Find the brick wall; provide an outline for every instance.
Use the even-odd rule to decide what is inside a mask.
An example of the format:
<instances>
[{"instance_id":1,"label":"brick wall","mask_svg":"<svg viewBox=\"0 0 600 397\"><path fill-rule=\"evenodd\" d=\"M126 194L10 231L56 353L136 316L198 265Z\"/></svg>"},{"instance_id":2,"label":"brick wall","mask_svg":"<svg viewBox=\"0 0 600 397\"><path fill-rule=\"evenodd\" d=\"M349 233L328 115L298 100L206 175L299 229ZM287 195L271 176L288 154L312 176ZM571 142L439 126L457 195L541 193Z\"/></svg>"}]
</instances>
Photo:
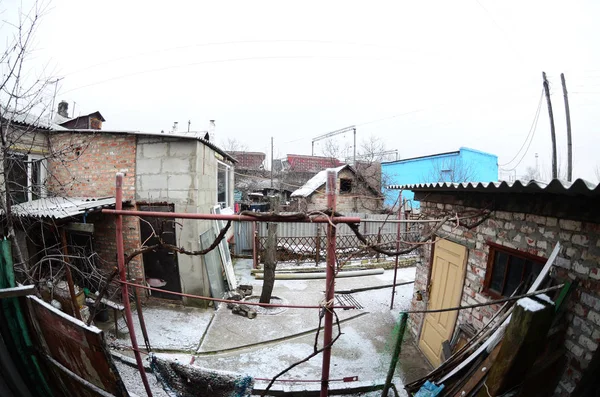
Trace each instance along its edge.
<instances>
[{"instance_id":1,"label":"brick wall","mask_svg":"<svg viewBox=\"0 0 600 397\"><path fill-rule=\"evenodd\" d=\"M487 241L547 258L558 240L562 247L556 262L552 276L560 280L579 280L578 288L569 301L566 318L568 325L564 344L567 350L568 364L554 395L568 396L574 389L591 360L600 340L600 273L598 268L600 259L600 224L520 212L494 211L488 220L471 230L449 223L443 226L438 235L468 247L467 271L461 304L466 305L491 300L482 291L485 278L489 249ZM469 211L480 211L480 207L466 207L461 200L437 200L434 195L426 201L421 200L421 212L428 218L435 218L444 213L463 213ZM468 323L479 329L487 322L500 305L496 305L460 311L457 324ZM421 263L417 265L415 290L425 291L429 275L431 250L429 246L421 248ZM417 336L420 331L423 315L411 315L411 331ZM422 302L413 301L413 309L426 309L426 299ZM546 208L551 204L549 199Z\"/></svg>"},{"instance_id":2,"label":"brick wall","mask_svg":"<svg viewBox=\"0 0 600 397\"><path fill-rule=\"evenodd\" d=\"M329 157L313 156L298 155L292 154L288 154L287 158L291 171L296 172L311 172L315 173L320 171L326 168L337 167L343 164L342 162L337 159Z\"/></svg>"},{"instance_id":3,"label":"brick wall","mask_svg":"<svg viewBox=\"0 0 600 397\"><path fill-rule=\"evenodd\" d=\"M265 153L257 152L232 151L226 152L237 160L236 167L237 170L261 170L266 157Z\"/></svg>"},{"instance_id":4,"label":"brick wall","mask_svg":"<svg viewBox=\"0 0 600 397\"><path fill-rule=\"evenodd\" d=\"M135 136L122 134L60 133L51 133L49 138L51 155L48 161L48 177L47 184L49 194L67 197L100 197L115 196L115 176L118 171L124 173L123 190L123 198L135 205L136 140ZM114 217L95 215L87 219L95 224L94 242L97 253L105 262L107 269L116 266L116 251ZM139 221L133 217L123 217L123 232L125 253L140 247ZM132 277L143 277L143 269L141 257L137 257L129 264Z\"/></svg>"}]
</instances>

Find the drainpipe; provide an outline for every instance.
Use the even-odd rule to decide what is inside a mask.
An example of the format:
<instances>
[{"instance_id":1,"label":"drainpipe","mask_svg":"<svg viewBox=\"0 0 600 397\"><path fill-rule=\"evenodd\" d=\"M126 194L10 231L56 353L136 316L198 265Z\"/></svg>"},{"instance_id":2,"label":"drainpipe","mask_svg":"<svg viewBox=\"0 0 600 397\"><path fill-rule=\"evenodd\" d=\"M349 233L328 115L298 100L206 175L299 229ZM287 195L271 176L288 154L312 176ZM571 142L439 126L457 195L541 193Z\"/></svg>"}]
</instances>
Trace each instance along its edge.
<instances>
[{"instance_id":1,"label":"drainpipe","mask_svg":"<svg viewBox=\"0 0 600 397\"><path fill-rule=\"evenodd\" d=\"M123 215L116 215L116 235L117 257L120 278L122 282L121 284L123 304L127 322L128 329L139 372L148 397L152 397L152 393L148 381L137 342L133 321L129 299L129 293L126 276L124 247L123 236ZM116 210L122 210L123 182L123 173L116 173Z\"/></svg>"},{"instance_id":2,"label":"drainpipe","mask_svg":"<svg viewBox=\"0 0 600 397\"><path fill-rule=\"evenodd\" d=\"M331 353L332 331L333 325L333 308L335 281L336 229L332 224L327 224L327 257L326 280L325 314L324 335L324 345L322 365L321 391L319 396L324 397L328 397L328 391L330 367ZM326 192L327 194L328 207L333 213L336 209L336 201L337 173L330 168L327 172Z\"/></svg>"}]
</instances>

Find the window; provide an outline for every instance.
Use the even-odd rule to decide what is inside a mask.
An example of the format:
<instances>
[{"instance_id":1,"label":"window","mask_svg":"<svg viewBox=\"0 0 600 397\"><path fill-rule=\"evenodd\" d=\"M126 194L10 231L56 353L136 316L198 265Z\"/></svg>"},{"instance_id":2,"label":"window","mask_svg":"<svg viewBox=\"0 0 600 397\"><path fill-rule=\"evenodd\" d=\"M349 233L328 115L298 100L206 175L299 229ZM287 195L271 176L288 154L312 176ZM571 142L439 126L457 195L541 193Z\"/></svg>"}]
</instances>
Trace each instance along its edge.
<instances>
[{"instance_id":1,"label":"window","mask_svg":"<svg viewBox=\"0 0 600 397\"><path fill-rule=\"evenodd\" d=\"M494 297L509 296L514 292L522 281L526 288L537 276L540 272L546 260L540 257L516 250L500 246L500 245L489 243L490 249L484 287L484 291Z\"/></svg>"},{"instance_id":2,"label":"window","mask_svg":"<svg viewBox=\"0 0 600 397\"><path fill-rule=\"evenodd\" d=\"M13 203L17 204L41 198L45 195L46 161L40 156L15 153L9 153L8 158L9 163L8 180L9 189Z\"/></svg>"},{"instance_id":3,"label":"window","mask_svg":"<svg viewBox=\"0 0 600 397\"><path fill-rule=\"evenodd\" d=\"M231 207L232 205L230 194L230 177L231 167L224 163L217 161L217 202L221 208Z\"/></svg>"},{"instance_id":4,"label":"window","mask_svg":"<svg viewBox=\"0 0 600 397\"><path fill-rule=\"evenodd\" d=\"M350 193L352 190L352 180L350 179L340 179L340 193Z\"/></svg>"}]
</instances>

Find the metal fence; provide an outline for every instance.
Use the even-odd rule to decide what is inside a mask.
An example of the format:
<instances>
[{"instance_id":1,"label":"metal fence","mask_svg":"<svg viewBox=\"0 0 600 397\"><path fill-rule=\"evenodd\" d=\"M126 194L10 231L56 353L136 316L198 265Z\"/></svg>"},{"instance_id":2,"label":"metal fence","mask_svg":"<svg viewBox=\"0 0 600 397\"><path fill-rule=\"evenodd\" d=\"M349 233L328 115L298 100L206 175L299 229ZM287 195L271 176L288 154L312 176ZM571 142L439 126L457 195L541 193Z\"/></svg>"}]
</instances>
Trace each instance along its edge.
<instances>
[{"instance_id":1,"label":"metal fence","mask_svg":"<svg viewBox=\"0 0 600 397\"><path fill-rule=\"evenodd\" d=\"M326 224L296 223L278 223L277 234L277 261L319 262L324 260L326 248ZM368 220L375 220L379 222L361 222L360 231L370 244L376 244L384 249L395 250L398 230L398 224L385 222L392 219L397 219L395 215L351 213L345 215ZM235 222L234 227L234 254L240 256L248 256L253 254L253 247L256 243L259 262L265 250L268 230L268 223ZM336 245L339 256L352 256L355 260L380 256L371 250L362 250L358 248L363 245L349 227L344 224L339 224L337 232ZM416 224L402 223L400 233L400 239L406 241L416 241L419 235L419 230Z\"/></svg>"}]
</instances>

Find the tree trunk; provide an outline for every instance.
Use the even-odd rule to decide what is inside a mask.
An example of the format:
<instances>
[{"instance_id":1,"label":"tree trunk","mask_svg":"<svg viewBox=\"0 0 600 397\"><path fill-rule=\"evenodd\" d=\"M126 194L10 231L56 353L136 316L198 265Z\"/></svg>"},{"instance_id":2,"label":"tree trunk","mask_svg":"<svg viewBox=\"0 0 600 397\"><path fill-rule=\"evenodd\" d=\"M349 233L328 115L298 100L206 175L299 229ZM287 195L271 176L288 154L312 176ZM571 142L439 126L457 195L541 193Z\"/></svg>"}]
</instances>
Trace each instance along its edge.
<instances>
[{"instance_id":1,"label":"tree trunk","mask_svg":"<svg viewBox=\"0 0 600 397\"><path fill-rule=\"evenodd\" d=\"M259 302L262 303L271 303L270 302L275 280L275 273L277 261L276 260L277 236L277 223L268 223L268 234L267 238L264 262L264 278L261 296Z\"/></svg>"},{"instance_id":2,"label":"tree trunk","mask_svg":"<svg viewBox=\"0 0 600 397\"><path fill-rule=\"evenodd\" d=\"M270 222L268 225L268 231L265 254L264 265L264 280L260 299L259 303L270 303L275 280L275 273L277 261L276 251L277 247L277 223ZM270 201L271 212L277 215L279 208L279 196L271 196Z\"/></svg>"}]
</instances>

